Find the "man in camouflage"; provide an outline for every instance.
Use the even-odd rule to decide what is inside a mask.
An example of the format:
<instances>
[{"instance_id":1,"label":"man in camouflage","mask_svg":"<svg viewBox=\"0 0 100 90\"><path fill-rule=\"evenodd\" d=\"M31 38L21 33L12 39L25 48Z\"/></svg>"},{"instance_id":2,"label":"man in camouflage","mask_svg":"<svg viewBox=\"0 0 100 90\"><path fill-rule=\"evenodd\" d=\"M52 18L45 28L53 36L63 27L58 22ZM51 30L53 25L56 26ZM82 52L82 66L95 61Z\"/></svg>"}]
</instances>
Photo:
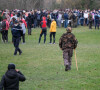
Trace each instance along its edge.
<instances>
[{"instance_id":1,"label":"man in camouflage","mask_svg":"<svg viewBox=\"0 0 100 90\"><path fill-rule=\"evenodd\" d=\"M63 56L65 68L65 71L71 70L71 63L73 52L73 48L74 50L77 46L78 41L77 40L74 35L75 34L70 33L72 32L72 28L70 27L69 27L67 28L67 32L62 35L59 41L59 46L61 49L62 51L63 49Z\"/></svg>"},{"instance_id":2,"label":"man in camouflage","mask_svg":"<svg viewBox=\"0 0 100 90\"><path fill-rule=\"evenodd\" d=\"M92 25L93 19L92 18L92 14L90 12L89 17L89 29L92 29Z\"/></svg>"}]
</instances>

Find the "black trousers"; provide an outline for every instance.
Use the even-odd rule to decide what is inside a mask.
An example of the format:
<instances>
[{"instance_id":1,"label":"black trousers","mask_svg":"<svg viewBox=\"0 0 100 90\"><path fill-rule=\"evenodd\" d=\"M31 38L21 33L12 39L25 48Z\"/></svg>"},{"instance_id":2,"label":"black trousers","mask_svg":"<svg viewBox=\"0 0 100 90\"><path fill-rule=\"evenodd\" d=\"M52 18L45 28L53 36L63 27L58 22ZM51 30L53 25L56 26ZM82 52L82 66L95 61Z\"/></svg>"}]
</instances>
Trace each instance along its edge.
<instances>
[{"instance_id":1,"label":"black trousers","mask_svg":"<svg viewBox=\"0 0 100 90\"><path fill-rule=\"evenodd\" d=\"M47 30L44 30L43 32L43 29L40 35L39 39L39 43L40 43L42 35L44 34L44 44L46 41L46 36Z\"/></svg>"},{"instance_id":2,"label":"black trousers","mask_svg":"<svg viewBox=\"0 0 100 90\"><path fill-rule=\"evenodd\" d=\"M27 25L28 31L28 35L31 35L32 30L31 26L32 27L31 25Z\"/></svg>"},{"instance_id":3,"label":"black trousers","mask_svg":"<svg viewBox=\"0 0 100 90\"><path fill-rule=\"evenodd\" d=\"M40 27L40 22L42 21L38 20L37 21L37 27Z\"/></svg>"},{"instance_id":4,"label":"black trousers","mask_svg":"<svg viewBox=\"0 0 100 90\"><path fill-rule=\"evenodd\" d=\"M22 52L19 47L20 37L15 38L17 37L13 37L13 42L15 49L14 55L18 54L17 53L17 52L21 53Z\"/></svg>"},{"instance_id":5,"label":"black trousers","mask_svg":"<svg viewBox=\"0 0 100 90\"><path fill-rule=\"evenodd\" d=\"M52 35L53 37L53 43L55 43L55 38L56 32L51 32L50 35L50 43L52 43Z\"/></svg>"},{"instance_id":6,"label":"black trousers","mask_svg":"<svg viewBox=\"0 0 100 90\"><path fill-rule=\"evenodd\" d=\"M51 21L51 20L47 19L47 25L50 29Z\"/></svg>"},{"instance_id":7,"label":"black trousers","mask_svg":"<svg viewBox=\"0 0 100 90\"><path fill-rule=\"evenodd\" d=\"M13 34L12 36L12 44L13 42ZM12 31L11 32L12 34Z\"/></svg>"},{"instance_id":8,"label":"black trousers","mask_svg":"<svg viewBox=\"0 0 100 90\"><path fill-rule=\"evenodd\" d=\"M25 34L23 34L22 39L23 39L23 43L25 43Z\"/></svg>"},{"instance_id":9,"label":"black trousers","mask_svg":"<svg viewBox=\"0 0 100 90\"><path fill-rule=\"evenodd\" d=\"M89 29L92 29L92 21L89 21Z\"/></svg>"},{"instance_id":10,"label":"black trousers","mask_svg":"<svg viewBox=\"0 0 100 90\"><path fill-rule=\"evenodd\" d=\"M2 39L4 43L5 41L8 42L8 30L3 30L2 33Z\"/></svg>"}]
</instances>

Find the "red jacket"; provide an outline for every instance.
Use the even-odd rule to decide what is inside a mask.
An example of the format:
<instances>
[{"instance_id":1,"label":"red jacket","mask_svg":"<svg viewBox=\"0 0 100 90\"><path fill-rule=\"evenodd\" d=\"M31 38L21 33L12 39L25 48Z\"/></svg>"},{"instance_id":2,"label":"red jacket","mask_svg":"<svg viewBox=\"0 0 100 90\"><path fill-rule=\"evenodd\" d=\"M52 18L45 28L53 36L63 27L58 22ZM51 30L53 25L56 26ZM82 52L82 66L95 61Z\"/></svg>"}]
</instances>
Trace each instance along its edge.
<instances>
[{"instance_id":1,"label":"red jacket","mask_svg":"<svg viewBox=\"0 0 100 90\"><path fill-rule=\"evenodd\" d=\"M7 19L2 20L5 21L6 21L6 29L2 29L4 30L8 30L9 28L9 21L8 23Z\"/></svg>"},{"instance_id":2,"label":"red jacket","mask_svg":"<svg viewBox=\"0 0 100 90\"><path fill-rule=\"evenodd\" d=\"M46 28L47 27L46 22L47 24L46 20L43 20L41 23L41 27L44 28Z\"/></svg>"}]
</instances>

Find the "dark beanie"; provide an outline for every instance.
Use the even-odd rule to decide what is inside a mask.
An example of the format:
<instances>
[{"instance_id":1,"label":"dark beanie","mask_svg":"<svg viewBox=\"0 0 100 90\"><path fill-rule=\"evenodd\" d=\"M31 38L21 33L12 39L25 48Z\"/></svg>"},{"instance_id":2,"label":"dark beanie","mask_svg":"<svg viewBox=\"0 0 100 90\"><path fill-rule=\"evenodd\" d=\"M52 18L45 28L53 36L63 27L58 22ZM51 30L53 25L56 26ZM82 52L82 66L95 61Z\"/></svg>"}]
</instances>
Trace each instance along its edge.
<instances>
[{"instance_id":1,"label":"dark beanie","mask_svg":"<svg viewBox=\"0 0 100 90\"><path fill-rule=\"evenodd\" d=\"M13 69L15 69L15 64L12 64L12 63L8 65L8 70Z\"/></svg>"}]
</instances>

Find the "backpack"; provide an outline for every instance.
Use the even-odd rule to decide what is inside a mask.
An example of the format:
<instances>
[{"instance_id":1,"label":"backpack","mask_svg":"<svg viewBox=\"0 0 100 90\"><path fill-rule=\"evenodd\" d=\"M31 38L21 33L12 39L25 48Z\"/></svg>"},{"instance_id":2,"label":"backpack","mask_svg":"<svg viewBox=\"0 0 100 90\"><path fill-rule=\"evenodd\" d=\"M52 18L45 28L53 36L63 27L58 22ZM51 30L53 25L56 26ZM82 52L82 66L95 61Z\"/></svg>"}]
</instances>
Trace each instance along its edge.
<instances>
[{"instance_id":1,"label":"backpack","mask_svg":"<svg viewBox=\"0 0 100 90\"><path fill-rule=\"evenodd\" d=\"M6 29L6 21L3 21L1 27L3 28L1 29Z\"/></svg>"}]
</instances>

